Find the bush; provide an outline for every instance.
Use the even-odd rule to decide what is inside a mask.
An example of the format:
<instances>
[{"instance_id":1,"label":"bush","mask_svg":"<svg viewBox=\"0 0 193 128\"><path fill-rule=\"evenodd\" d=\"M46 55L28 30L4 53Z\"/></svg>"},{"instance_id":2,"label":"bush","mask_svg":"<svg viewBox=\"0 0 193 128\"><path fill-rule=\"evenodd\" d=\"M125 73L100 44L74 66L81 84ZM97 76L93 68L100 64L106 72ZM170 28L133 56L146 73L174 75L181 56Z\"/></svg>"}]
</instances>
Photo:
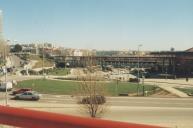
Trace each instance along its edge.
<instances>
[{"instance_id":1,"label":"bush","mask_svg":"<svg viewBox=\"0 0 193 128\"><path fill-rule=\"evenodd\" d=\"M129 82L133 82L138 83L140 82L140 79L136 78L131 78L130 77Z\"/></svg>"}]
</instances>

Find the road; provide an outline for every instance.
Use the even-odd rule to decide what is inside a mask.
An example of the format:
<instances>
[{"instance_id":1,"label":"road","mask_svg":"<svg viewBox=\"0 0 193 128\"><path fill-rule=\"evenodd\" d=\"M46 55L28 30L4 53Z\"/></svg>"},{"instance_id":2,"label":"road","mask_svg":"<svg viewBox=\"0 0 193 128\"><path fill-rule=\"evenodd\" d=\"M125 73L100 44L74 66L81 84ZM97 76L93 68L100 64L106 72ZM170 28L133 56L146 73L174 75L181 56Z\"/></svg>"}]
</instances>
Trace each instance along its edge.
<instances>
[{"instance_id":1,"label":"road","mask_svg":"<svg viewBox=\"0 0 193 128\"><path fill-rule=\"evenodd\" d=\"M105 106L106 110L105 114L100 118L119 121L130 122L155 125L170 127L175 128L189 128L193 127L193 98L166 98L134 97L107 97L107 102ZM9 100L9 105L12 106L25 108L46 111L60 113L73 115L86 116L83 110L83 107L80 107L80 105L77 105L77 98L66 95L53 95L43 94L41 99L38 101L21 101ZM0 105L5 103L4 98L4 93L0 91Z\"/></svg>"}]
</instances>

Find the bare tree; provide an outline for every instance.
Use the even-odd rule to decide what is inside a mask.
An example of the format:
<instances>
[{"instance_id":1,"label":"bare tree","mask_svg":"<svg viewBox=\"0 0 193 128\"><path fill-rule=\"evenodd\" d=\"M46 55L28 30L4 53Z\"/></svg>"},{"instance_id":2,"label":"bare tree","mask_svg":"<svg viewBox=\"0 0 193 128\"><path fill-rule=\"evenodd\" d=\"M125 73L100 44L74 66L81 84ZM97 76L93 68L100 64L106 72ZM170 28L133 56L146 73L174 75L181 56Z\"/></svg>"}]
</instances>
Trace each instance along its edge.
<instances>
[{"instance_id":1,"label":"bare tree","mask_svg":"<svg viewBox=\"0 0 193 128\"><path fill-rule=\"evenodd\" d=\"M90 64L92 64L92 60L88 60L90 61L88 63L92 66L87 66L86 70L84 73L86 74L80 74L78 78L80 80L79 84L78 93L77 91L79 98L78 97L79 103L90 116L90 117L94 118L99 116L99 115L103 114L106 109L106 103L105 105L106 100L105 95L105 87L104 83L101 79L100 75L93 71L95 69L91 68L94 67Z\"/></svg>"}]
</instances>

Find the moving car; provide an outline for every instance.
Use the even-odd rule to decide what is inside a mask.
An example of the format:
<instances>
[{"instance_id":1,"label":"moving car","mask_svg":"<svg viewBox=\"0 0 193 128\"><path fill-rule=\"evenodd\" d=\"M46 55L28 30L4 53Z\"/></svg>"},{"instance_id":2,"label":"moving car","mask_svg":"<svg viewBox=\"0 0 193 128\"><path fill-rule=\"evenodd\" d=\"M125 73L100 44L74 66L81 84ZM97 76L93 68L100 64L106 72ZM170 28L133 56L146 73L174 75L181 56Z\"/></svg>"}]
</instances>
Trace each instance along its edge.
<instances>
[{"instance_id":1,"label":"moving car","mask_svg":"<svg viewBox=\"0 0 193 128\"><path fill-rule=\"evenodd\" d=\"M26 92L18 94L15 95L14 99L19 100L39 100L41 95L34 91L26 91Z\"/></svg>"},{"instance_id":2,"label":"moving car","mask_svg":"<svg viewBox=\"0 0 193 128\"><path fill-rule=\"evenodd\" d=\"M22 88L17 90L16 90L12 92L13 95L23 93L27 91L32 91L32 89L30 88Z\"/></svg>"},{"instance_id":3,"label":"moving car","mask_svg":"<svg viewBox=\"0 0 193 128\"><path fill-rule=\"evenodd\" d=\"M81 101L80 103L85 104L104 104L106 101L105 97L100 95L97 95L89 97L84 97Z\"/></svg>"}]
</instances>

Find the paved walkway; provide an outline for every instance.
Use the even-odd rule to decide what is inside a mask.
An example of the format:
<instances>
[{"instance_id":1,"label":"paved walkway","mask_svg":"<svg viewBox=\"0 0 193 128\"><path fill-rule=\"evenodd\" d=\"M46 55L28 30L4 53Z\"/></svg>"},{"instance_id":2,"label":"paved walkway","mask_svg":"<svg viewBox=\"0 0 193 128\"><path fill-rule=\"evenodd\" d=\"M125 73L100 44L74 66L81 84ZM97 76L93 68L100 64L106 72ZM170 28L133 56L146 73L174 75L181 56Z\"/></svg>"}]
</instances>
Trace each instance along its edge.
<instances>
[{"instance_id":1,"label":"paved walkway","mask_svg":"<svg viewBox=\"0 0 193 128\"><path fill-rule=\"evenodd\" d=\"M187 94L172 87L167 86L163 85L157 85L164 90L165 90L180 97L189 97Z\"/></svg>"},{"instance_id":2,"label":"paved walkway","mask_svg":"<svg viewBox=\"0 0 193 128\"><path fill-rule=\"evenodd\" d=\"M145 79L145 83L146 81L149 82L162 83L166 83L173 87L180 87L178 86L183 87L189 87L187 86L193 87L193 78L189 78L189 79L187 82L186 79L182 78L180 79Z\"/></svg>"},{"instance_id":3,"label":"paved walkway","mask_svg":"<svg viewBox=\"0 0 193 128\"><path fill-rule=\"evenodd\" d=\"M193 79L191 79L188 81L187 81L184 79L179 79L175 80L169 79L165 80L167 79L146 79L145 82L145 84L149 84L158 86L164 90L165 90L171 93L180 97L190 97L187 94L177 89L174 88L176 87L180 87L184 88L189 87L193 87Z\"/></svg>"}]
</instances>

